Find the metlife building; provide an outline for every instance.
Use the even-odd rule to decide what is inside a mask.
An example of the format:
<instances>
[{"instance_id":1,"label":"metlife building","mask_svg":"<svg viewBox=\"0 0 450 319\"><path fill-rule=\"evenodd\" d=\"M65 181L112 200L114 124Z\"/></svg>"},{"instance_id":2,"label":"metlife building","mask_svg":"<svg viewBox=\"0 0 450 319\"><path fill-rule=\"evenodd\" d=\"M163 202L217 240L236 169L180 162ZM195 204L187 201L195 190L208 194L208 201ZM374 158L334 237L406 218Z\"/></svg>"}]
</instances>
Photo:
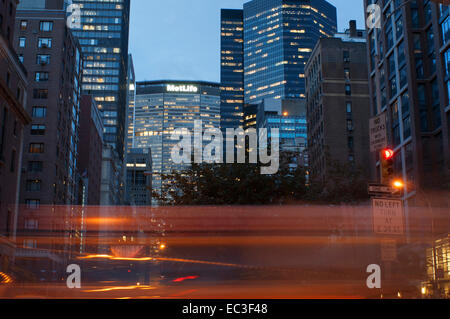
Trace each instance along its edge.
<instances>
[{"instance_id":1,"label":"metlife building","mask_svg":"<svg viewBox=\"0 0 450 319\"><path fill-rule=\"evenodd\" d=\"M202 130L210 128L220 128L220 87L219 83L201 82L169 81L151 81L149 82L136 82L136 101L134 109L134 130L129 137L132 142L133 148L150 148L152 155L152 186L154 191L159 192L167 185L162 183L161 174L169 174L174 170L180 170L185 169L187 164L174 164L171 157L172 148L180 141L170 139L172 132L179 128L184 128L193 133L195 120L202 120Z\"/></svg>"}]
</instances>

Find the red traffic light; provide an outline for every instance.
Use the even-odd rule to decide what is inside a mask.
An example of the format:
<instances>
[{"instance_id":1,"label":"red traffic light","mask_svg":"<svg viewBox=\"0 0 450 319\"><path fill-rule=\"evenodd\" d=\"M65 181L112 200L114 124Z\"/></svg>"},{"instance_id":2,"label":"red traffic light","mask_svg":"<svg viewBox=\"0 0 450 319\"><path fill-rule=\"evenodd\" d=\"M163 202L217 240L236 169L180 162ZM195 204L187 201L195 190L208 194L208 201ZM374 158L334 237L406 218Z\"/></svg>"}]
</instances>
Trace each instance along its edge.
<instances>
[{"instance_id":1,"label":"red traffic light","mask_svg":"<svg viewBox=\"0 0 450 319\"><path fill-rule=\"evenodd\" d=\"M394 151L391 149L385 149L382 151L382 155L385 160L389 160L393 158L394 156Z\"/></svg>"}]
</instances>

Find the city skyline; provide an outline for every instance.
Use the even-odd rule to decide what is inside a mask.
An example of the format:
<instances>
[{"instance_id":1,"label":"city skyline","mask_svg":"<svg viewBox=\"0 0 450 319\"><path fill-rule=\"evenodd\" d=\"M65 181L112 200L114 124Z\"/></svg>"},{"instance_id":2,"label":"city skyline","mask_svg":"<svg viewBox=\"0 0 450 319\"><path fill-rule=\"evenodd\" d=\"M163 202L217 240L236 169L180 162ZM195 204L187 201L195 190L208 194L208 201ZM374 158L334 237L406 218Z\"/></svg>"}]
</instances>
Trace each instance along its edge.
<instances>
[{"instance_id":1,"label":"city skyline","mask_svg":"<svg viewBox=\"0 0 450 319\"><path fill-rule=\"evenodd\" d=\"M130 33L130 50L136 66L136 79L140 81L163 80L196 80L220 82L220 9L242 9L247 0L227 0L217 1L197 0L184 3L178 0L156 1L148 1L136 0L131 2ZM338 21L338 31L342 31L347 28L349 20L356 20L358 28L364 28L364 14L363 1L357 0L328 0L331 4L337 7ZM148 40L143 41L141 36L144 32ZM152 50L155 46L158 50Z\"/></svg>"}]
</instances>

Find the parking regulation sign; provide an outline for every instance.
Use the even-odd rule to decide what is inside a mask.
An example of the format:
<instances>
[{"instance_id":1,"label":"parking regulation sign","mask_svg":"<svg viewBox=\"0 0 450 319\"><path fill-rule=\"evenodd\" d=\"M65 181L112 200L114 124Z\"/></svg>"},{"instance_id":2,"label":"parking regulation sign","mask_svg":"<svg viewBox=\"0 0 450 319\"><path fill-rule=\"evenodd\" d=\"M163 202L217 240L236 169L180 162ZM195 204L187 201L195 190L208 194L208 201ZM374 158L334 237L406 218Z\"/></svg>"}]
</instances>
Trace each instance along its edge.
<instances>
[{"instance_id":1,"label":"parking regulation sign","mask_svg":"<svg viewBox=\"0 0 450 319\"><path fill-rule=\"evenodd\" d=\"M373 225L374 233L378 234L389 235L404 235L404 214L403 203L401 200L389 199L378 198L374 198L372 201Z\"/></svg>"},{"instance_id":2,"label":"parking regulation sign","mask_svg":"<svg viewBox=\"0 0 450 319\"><path fill-rule=\"evenodd\" d=\"M387 146L388 139L387 138L387 118L386 113L382 113L382 114L370 119L369 123L370 141L370 152L374 152L378 151Z\"/></svg>"}]
</instances>

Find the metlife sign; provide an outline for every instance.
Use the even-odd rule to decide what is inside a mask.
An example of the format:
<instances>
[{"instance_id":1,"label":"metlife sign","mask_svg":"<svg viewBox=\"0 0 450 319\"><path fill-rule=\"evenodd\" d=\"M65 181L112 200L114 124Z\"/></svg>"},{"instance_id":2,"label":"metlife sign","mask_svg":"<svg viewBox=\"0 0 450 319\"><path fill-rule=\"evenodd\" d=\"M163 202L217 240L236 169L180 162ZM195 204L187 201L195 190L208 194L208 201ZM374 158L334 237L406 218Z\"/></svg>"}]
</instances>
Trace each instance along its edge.
<instances>
[{"instance_id":1,"label":"metlife sign","mask_svg":"<svg viewBox=\"0 0 450 319\"><path fill-rule=\"evenodd\" d=\"M174 93L198 93L199 91L198 87L193 85L182 85L168 84L167 87L167 92Z\"/></svg>"},{"instance_id":2,"label":"metlife sign","mask_svg":"<svg viewBox=\"0 0 450 319\"><path fill-rule=\"evenodd\" d=\"M382 113L382 114L370 119L369 127L370 135L370 151L373 152L379 151L387 146L388 139L387 138L387 117L386 113Z\"/></svg>"}]
</instances>

